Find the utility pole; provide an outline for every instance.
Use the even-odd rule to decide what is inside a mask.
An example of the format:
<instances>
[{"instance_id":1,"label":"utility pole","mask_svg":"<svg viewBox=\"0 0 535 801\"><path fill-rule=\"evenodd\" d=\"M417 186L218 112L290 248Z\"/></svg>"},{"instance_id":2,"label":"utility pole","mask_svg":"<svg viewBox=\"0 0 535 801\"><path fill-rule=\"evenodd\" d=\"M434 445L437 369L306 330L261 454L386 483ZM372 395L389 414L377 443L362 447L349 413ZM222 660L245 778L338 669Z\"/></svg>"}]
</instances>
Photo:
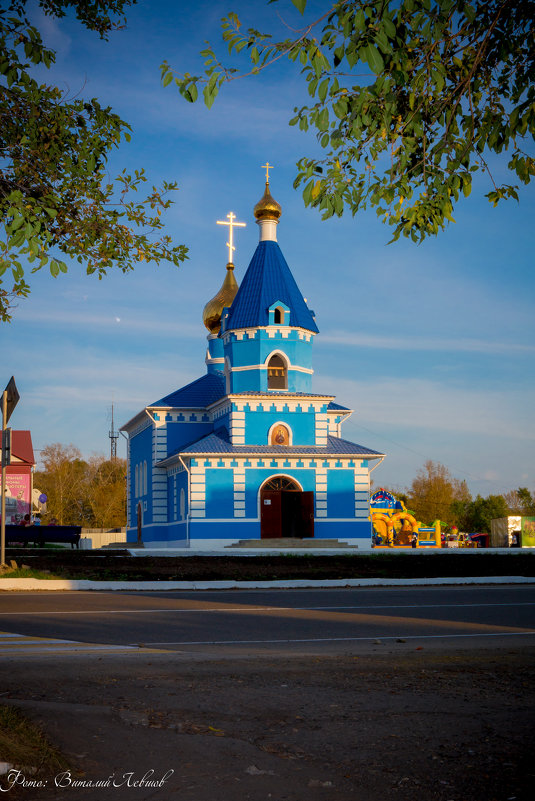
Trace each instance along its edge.
<instances>
[{"instance_id":1,"label":"utility pole","mask_svg":"<svg viewBox=\"0 0 535 801\"><path fill-rule=\"evenodd\" d=\"M12 377L2 394L2 436L1 449L2 453L1 464L1 499L0 512L1 516L0 533L0 569L6 567L5 556L5 512L6 506L5 502L6 484L6 469L11 460L11 454L10 450L11 440L11 430L6 427L13 410L17 404L20 397L15 382L14 377Z\"/></svg>"},{"instance_id":2,"label":"utility pole","mask_svg":"<svg viewBox=\"0 0 535 801\"><path fill-rule=\"evenodd\" d=\"M111 411L111 428L109 432L110 444L110 460L115 461L117 457L117 447L118 433L114 427L114 406L112 402Z\"/></svg>"}]
</instances>

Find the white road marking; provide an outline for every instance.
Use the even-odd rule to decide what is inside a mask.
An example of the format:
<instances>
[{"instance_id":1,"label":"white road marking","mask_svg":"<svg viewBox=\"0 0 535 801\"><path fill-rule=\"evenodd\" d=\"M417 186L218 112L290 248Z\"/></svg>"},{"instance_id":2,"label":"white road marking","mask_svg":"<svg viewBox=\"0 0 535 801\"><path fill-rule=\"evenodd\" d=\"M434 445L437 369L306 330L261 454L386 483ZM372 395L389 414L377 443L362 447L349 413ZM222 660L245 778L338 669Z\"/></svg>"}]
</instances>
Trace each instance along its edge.
<instances>
[{"instance_id":1,"label":"white road marking","mask_svg":"<svg viewBox=\"0 0 535 801\"><path fill-rule=\"evenodd\" d=\"M380 609L389 610L405 609L456 608L506 607L535 606L535 602L513 602L509 603L477 603L455 604L418 604L404 605L398 604L380 605L302 606L254 606L189 608L178 607L170 608L136 609L105 609L83 610L58 610L22 612L0 612L0 617L19 616L73 615L128 614L181 613L197 613L214 612L218 613L237 612L305 611L360 610Z\"/></svg>"},{"instance_id":2,"label":"white road marking","mask_svg":"<svg viewBox=\"0 0 535 801\"><path fill-rule=\"evenodd\" d=\"M525 631L470 634L411 635L400 634L396 635L380 635L361 637L315 638L289 639L243 640L205 641L184 641L143 643L148 647L160 647L174 645L184 646L207 645L244 645L267 644L279 644L340 642L371 641L396 640L400 639L407 640L421 640L432 639L490 637L535 635L535 629Z\"/></svg>"},{"instance_id":3,"label":"white road marking","mask_svg":"<svg viewBox=\"0 0 535 801\"><path fill-rule=\"evenodd\" d=\"M108 652L121 653L126 652L131 653L141 650L146 651L145 647L141 649L138 645L128 645L89 643L56 638L39 637L5 632L0 632L0 656L9 656L13 654L21 654L62 653L75 651L92 652L90 653Z\"/></svg>"}]
</instances>

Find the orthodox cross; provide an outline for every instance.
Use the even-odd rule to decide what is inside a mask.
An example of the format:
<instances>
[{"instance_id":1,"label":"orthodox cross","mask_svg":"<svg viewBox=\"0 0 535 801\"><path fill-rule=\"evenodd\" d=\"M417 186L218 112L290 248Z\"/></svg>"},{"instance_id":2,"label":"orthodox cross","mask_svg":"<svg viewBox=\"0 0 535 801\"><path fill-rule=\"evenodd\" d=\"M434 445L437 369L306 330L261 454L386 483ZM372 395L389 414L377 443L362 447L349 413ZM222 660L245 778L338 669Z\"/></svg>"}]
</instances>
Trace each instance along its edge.
<instances>
[{"instance_id":1,"label":"orthodox cross","mask_svg":"<svg viewBox=\"0 0 535 801\"><path fill-rule=\"evenodd\" d=\"M217 224L228 225L229 227L229 241L226 243L229 249L229 257L228 259L229 263L233 263L233 252L235 248L233 244L233 227L246 227L246 223L235 222L236 217L233 212L226 215L229 221L217 221Z\"/></svg>"},{"instance_id":2,"label":"orthodox cross","mask_svg":"<svg viewBox=\"0 0 535 801\"><path fill-rule=\"evenodd\" d=\"M262 168L266 170L266 183L269 183L269 170L272 169L273 169L273 165L270 165L269 162L266 162L266 165L262 165Z\"/></svg>"}]
</instances>

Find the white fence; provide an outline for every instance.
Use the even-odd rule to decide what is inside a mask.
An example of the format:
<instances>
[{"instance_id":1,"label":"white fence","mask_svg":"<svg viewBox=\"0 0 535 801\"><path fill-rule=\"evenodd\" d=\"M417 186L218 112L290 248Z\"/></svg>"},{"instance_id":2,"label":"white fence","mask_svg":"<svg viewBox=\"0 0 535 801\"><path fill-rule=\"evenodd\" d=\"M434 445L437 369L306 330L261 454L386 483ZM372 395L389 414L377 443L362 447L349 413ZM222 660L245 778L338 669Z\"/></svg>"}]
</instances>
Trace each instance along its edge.
<instances>
[{"instance_id":1,"label":"white fence","mask_svg":"<svg viewBox=\"0 0 535 801\"><path fill-rule=\"evenodd\" d=\"M112 530L94 529L82 528L80 543L80 548L85 549L98 549L103 547L112 543L126 543L126 528Z\"/></svg>"}]
</instances>

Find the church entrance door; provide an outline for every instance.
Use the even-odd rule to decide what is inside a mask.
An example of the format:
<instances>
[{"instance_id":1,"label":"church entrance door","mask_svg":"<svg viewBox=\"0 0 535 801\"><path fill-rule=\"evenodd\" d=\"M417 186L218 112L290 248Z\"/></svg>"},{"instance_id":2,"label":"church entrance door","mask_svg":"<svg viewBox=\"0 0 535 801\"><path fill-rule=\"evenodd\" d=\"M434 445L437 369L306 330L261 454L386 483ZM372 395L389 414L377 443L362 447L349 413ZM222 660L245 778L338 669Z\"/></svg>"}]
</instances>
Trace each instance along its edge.
<instances>
[{"instance_id":1,"label":"church entrance door","mask_svg":"<svg viewBox=\"0 0 535 801\"><path fill-rule=\"evenodd\" d=\"M272 477L262 488L260 501L261 505L261 538L312 538L314 534L314 493L302 491L295 481L283 476Z\"/></svg>"}]
</instances>

